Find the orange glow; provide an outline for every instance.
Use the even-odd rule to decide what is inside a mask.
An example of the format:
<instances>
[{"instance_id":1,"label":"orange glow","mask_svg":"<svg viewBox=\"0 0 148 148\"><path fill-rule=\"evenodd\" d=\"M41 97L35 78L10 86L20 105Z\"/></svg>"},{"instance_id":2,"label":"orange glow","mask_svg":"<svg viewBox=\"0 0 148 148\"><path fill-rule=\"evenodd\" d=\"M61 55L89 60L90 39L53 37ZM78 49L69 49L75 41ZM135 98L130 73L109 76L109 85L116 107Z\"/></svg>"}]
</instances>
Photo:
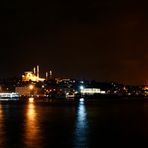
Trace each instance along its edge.
<instances>
[{"instance_id":1,"label":"orange glow","mask_svg":"<svg viewBox=\"0 0 148 148\"><path fill-rule=\"evenodd\" d=\"M0 103L0 120L2 116L3 115L2 112L2 105Z\"/></svg>"},{"instance_id":2,"label":"orange glow","mask_svg":"<svg viewBox=\"0 0 148 148\"><path fill-rule=\"evenodd\" d=\"M35 116L35 108L34 104L29 104L28 106L27 115L28 119L33 119Z\"/></svg>"},{"instance_id":3,"label":"orange glow","mask_svg":"<svg viewBox=\"0 0 148 148\"><path fill-rule=\"evenodd\" d=\"M34 98L29 98L29 103L33 103L34 102Z\"/></svg>"},{"instance_id":4,"label":"orange glow","mask_svg":"<svg viewBox=\"0 0 148 148\"><path fill-rule=\"evenodd\" d=\"M148 90L148 86L146 86L145 85L144 90Z\"/></svg>"},{"instance_id":5,"label":"orange glow","mask_svg":"<svg viewBox=\"0 0 148 148\"><path fill-rule=\"evenodd\" d=\"M29 88L31 90L35 87L32 85L30 85Z\"/></svg>"},{"instance_id":6,"label":"orange glow","mask_svg":"<svg viewBox=\"0 0 148 148\"><path fill-rule=\"evenodd\" d=\"M26 119L25 132L24 140L27 148L28 147L32 147L32 145L36 145L37 144L36 137L38 137L40 134L38 130L38 122L37 118L36 107L33 103L29 103L27 106L26 111L26 117L25 115Z\"/></svg>"},{"instance_id":7,"label":"orange glow","mask_svg":"<svg viewBox=\"0 0 148 148\"><path fill-rule=\"evenodd\" d=\"M40 78L33 73L34 72L28 71L30 72L25 72L25 75L22 75L23 81L29 81L29 80L37 82L38 81L44 81L45 79L44 78Z\"/></svg>"},{"instance_id":8,"label":"orange glow","mask_svg":"<svg viewBox=\"0 0 148 148\"><path fill-rule=\"evenodd\" d=\"M0 142L0 146L1 144L4 145L1 143L5 143L6 138L3 133L7 132L5 130L5 119L3 110L1 102L0 104L0 138L1 136Z\"/></svg>"}]
</instances>

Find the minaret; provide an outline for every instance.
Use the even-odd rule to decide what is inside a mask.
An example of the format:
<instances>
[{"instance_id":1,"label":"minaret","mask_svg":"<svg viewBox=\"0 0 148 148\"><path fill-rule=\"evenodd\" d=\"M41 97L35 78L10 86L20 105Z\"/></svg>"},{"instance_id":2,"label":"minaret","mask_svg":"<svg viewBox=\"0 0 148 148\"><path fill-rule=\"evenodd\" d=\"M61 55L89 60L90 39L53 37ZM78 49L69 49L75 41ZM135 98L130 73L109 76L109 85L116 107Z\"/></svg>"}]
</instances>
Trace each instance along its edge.
<instances>
[{"instance_id":1,"label":"minaret","mask_svg":"<svg viewBox=\"0 0 148 148\"><path fill-rule=\"evenodd\" d=\"M48 80L48 72L46 72L46 80Z\"/></svg>"},{"instance_id":2,"label":"minaret","mask_svg":"<svg viewBox=\"0 0 148 148\"><path fill-rule=\"evenodd\" d=\"M50 74L50 80L52 77L52 71L50 69L49 76Z\"/></svg>"},{"instance_id":3,"label":"minaret","mask_svg":"<svg viewBox=\"0 0 148 148\"><path fill-rule=\"evenodd\" d=\"M39 69L39 65L37 65L37 78L39 78L39 73L40 73Z\"/></svg>"},{"instance_id":4,"label":"minaret","mask_svg":"<svg viewBox=\"0 0 148 148\"><path fill-rule=\"evenodd\" d=\"M36 74L36 67L34 67L33 72L35 76Z\"/></svg>"}]
</instances>

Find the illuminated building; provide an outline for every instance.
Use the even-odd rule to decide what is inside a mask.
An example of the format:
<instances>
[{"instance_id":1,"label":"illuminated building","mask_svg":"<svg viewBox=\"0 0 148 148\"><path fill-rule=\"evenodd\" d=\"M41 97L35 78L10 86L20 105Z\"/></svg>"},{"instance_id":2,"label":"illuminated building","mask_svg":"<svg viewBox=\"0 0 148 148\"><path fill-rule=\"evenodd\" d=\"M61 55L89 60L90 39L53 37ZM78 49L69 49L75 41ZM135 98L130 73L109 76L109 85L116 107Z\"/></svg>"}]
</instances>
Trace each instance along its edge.
<instances>
[{"instance_id":1,"label":"illuminated building","mask_svg":"<svg viewBox=\"0 0 148 148\"><path fill-rule=\"evenodd\" d=\"M15 88L15 92L22 96L31 96L34 95L32 96L38 95L38 90L35 86L31 85L27 86L21 87L17 87Z\"/></svg>"},{"instance_id":2,"label":"illuminated building","mask_svg":"<svg viewBox=\"0 0 148 148\"><path fill-rule=\"evenodd\" d=\"M98 94L106 94L106 92L105 91L101 91L99 88L82 88L84 89L80 89L81 94L85 95L85 94L89 95Z\"/></svg>"},{"instance_id":3,"label":"illuminated building","mask_svg":"<svg viewBox=\"0 0 148 148\"><path fill-rule=\"evenodd\" d=\"M144 86L143 91L144 89L144 95L147 96L148 96L148 86Z\"/></svg>"},{"instance_id":4,"label":"illuminated building","mask_svg":"<svg viewBox=\"0 0 148 148\"><path fill-rule=\"evenodd\" d=\"M31 81L29 80L36 82L40 81L44 81L45 79L44 78L40 78L39 75L39 66L37 66L37 71L34 67L33 72L32 71L28 71L24 73L26 74L22 75L22 80L25 81Z\"/></svg>"},{"instance_id":5,"label":"illuminated building","mask_svg":"<svg viewBox=\"0 0 148 148\"><path fill-rule=\"evenodd\" d=\"M0 93L0 101L5 101L14 100L18 100L19 96L19 94L17 93L11 92L13 93Z\"/></svg>"},{"instance_id":6,"label":"illuminated building","mask_svg":"<svg viewBox=\"0 0 148 148\"><path fill-rule=\"evenodd\" d=\"M101 92L100 89L94 88L83 88L82 90L81 88L81 93L84 94L91 94L100 93Z\"/></svg>"}]
</instances>

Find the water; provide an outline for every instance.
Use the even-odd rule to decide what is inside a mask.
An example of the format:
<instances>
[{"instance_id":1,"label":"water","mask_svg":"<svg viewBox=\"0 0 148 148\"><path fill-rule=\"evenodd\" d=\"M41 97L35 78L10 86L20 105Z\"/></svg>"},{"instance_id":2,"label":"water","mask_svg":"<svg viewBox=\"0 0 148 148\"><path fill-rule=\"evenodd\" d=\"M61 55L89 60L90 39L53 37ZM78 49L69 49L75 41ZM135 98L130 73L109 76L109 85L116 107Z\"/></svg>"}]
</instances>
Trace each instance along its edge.
<instances>
[{"instance_id":1,"label":"water","mask_svg":"<svg viewBox=\"0 0 148 148\"><path fill-rule=\"evenodd\" d=\"M141 145L147 141L148 127L148 102L138 101L113 101L115 102L103 103L94 102L92 103L88 103L80 102L75 104L73 103L67 104L63 103L55 104L43 104L26 103L22 104L16 103L0 103L0 148L11 147L19 147L23 148L26 147L30 148L47 147L71 147L76 148L99 147L108 145L111 146L117 146L117 147L133 145Z\"/></svg>"}]
</instances>

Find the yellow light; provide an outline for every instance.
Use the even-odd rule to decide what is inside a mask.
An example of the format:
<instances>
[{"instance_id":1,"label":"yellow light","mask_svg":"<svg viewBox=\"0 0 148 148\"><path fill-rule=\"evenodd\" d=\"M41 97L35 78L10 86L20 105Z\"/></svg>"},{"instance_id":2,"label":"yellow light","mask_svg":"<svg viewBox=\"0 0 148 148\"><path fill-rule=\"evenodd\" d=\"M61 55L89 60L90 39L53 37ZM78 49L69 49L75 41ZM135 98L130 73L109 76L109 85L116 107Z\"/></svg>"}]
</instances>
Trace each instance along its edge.
<instances>
[{"instance_id":1,"label":"yellow light","mask_svg":"<svg viewBox=\"0 0 148 148\"><path fill-rule=\"evenodd\" d=\"M31 90L35 87L33 85L29 85L29 89L31 89Z\"/></svg>"},{"instance_id":2,"label":"yellow light","mask_svg":"<svg viewBox=\"0 0 148 148\"><path fill-rule=\"evenodd\" d=\"M146 86L145 85L144 90L148 90L148 86Z\"/></svg>"},{"instance_id":3,"label":"yellow light","mask_svg":"<svg viewBox=\"0 0 148 148\"><path fill-rule=\"evenodd\" d=\"M84 94L91 94L100 93L102 91L100 89L96 88L83 88L85 89L81 89L81 93Z\"/></svg>"},{"instance_id":4,"label":"yellow light","mask_svg":"<svg viewBox=\"0 0 148 148\"><path fill-rule=\"evenodd\" d=\"M34 98L29 98L29 102L32 103L34 102Z\"/></svg>"}]
</instances>

